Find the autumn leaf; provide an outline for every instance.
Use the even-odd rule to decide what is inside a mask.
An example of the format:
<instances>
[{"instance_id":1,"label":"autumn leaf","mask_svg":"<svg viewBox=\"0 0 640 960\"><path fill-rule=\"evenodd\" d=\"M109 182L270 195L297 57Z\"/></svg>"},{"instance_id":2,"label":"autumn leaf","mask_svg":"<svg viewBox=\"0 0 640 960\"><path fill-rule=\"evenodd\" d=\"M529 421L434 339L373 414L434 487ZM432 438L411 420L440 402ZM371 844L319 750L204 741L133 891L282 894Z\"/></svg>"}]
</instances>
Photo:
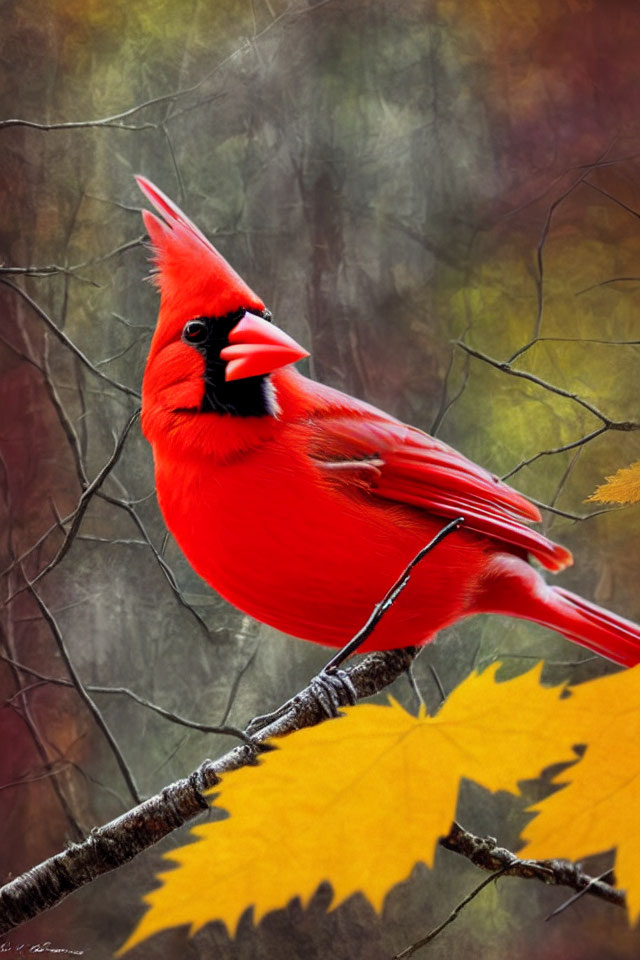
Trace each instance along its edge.
<instances>
[{"instance_id":1,"label":"autumn leaf","mask_svg":"<svg viewBox=\"0 0 640 960\"><path fill-rule=\"evenodd\" d=\"M497 666L470 677L453 692L435 717L411 715L392 700L390 706L362 705L346 710L346 716L299 732L278 742L278 750L265 755L258 767L247 767L226 775L216 801L230 813L229 819L197 827L192 834L200 840L167 855L180 868L161 875L163 885L145 897L149 909L121 953L155 932L173 926L188 924L192 934L210 921L222 920L233 936L244 911L253 904L255 922L296 896L306 905L321 882L330 881L334 894L333 907L360 890L379 911L389 889L407 877L418 860L432 866L438 837L448 832L455 813L460 777L467 777L492 790L516 790L518 781L535 776L548 764L576 759L570 745L576 740L564 721L559 690L540 686L540 668L505 683L495 682Z\"/></svg>"},{"instance_id":2,"label":"autumn leaf","mask_svg":"<svg viewBox=\"0 0 640 960\"><path fill-rule=\"evenodd\" d=\"M606 478L606 482L598 487L588 500L609 503L633 503L640 502L640 460L628 467L622 468L614 475Z\"/></svg>"},{"instance_id":3,"label":"autumn leaf","mask_svg":"<svg viewBox=\"0 0 640 960\"><path fill-rule=\"evenodd\" d=\"M617 846L615 866L617 884L626 890L630 922L635 923L640 916L640 753L640 668L635 668L574 687L571 699L571 721L579 740L588 744L584 758L570 770L570 784L532 808L539 814L526 830L526 857L561 858L576 860ZM565 774L559 782L565 782L569 779Z\"/></svg>"}]
</instances>

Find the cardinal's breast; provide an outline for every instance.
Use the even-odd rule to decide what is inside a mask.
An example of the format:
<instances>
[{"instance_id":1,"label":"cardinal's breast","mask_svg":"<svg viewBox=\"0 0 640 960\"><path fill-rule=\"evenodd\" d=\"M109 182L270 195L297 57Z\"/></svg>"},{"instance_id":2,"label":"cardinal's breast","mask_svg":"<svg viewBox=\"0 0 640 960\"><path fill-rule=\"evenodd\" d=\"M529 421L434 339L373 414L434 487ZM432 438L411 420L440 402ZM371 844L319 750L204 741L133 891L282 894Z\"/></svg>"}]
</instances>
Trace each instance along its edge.
<instances>
[{"instance_id":1,"label":"cardinal's breast","mask_svg":"<svg viewBox=\"0 0 640 960\"><path fill-rule=\"evenodd\" d=\"M172 461L170 457L156 457L156 480L159 500L167 525L195 570L218 592L244 612L287 633L324 644L341 646L357 631L413 556L447 522L414 509L382 500L359 489L350 494L330 480L303 451L289 446L285 435L225 463L202 459ZM386 648L421 642L460 615L481 564L483 550L476 538L466 536L455 544L447 540L419 567L402 596L373 637L369 647Z\"/></svg>"}]
</instances>

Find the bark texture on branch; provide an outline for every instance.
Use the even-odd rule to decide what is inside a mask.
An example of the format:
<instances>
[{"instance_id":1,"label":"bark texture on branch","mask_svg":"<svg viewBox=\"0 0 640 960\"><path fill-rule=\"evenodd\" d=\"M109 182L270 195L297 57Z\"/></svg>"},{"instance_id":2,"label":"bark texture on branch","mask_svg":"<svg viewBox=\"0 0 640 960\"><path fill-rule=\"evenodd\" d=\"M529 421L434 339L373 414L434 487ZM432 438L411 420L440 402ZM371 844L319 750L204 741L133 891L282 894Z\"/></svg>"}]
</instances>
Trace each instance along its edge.
<instances>
[{"instance_id":1,"label":"bark texture on branch","mask_svg":"<svg viewBox=\"0 0 640 960\"><path fill-rule=\"evenodd\" d=\"M208 808L205 791L216 785L223 774L256 762L256 754L249 746L243 745L234 748L216 761L206 760L188 777L169 785L159 793L106 825L94 829L83 842L75 844L6 884L0 891L0 934L5 933L57 904L69 894L103 874L120 867ZM521 859L511 852L498 846L493 837L481 838L454 824L446 837L441 838L440 845L465 857L481 868L581 891L620 906L625 906L625 894L601 880L589 876L572 863L556 860L535 861ZM406 671L417 653L417 647L371 654L346 670L360 699L381 691ZM326 719L310 689L306 688L291 701L290 708L274 722L257 733L254 739L259 745L270 738L283 736ZM348 696L338 693L343 706Z\"/></svg>"},{"instance_id":2,"label":"bark texture on branch","mask_svg":"<svg viewBox=\"0 0 640 960\"><path fill-rule=\"evenodd\" d=\"M521 859L510 851L499 846L493 837L478 837L468 832L455 822L448 835L440 839L440 845L467 858L475 865L492 872L501 872L505 875L517 876L524 879L537 879L547 884L568 887L578 892L584 892L619 906L625 906L625 894L602 880L591 876L582 871L577 865L569 861L555 859L547 860L533 860Z\"/></svg>"},{"instance_id":3,"label":"bark texture on branch","mask_svg":"<svg viewBox=\"0 0 640 960\"><path fill-rule=\"evenodd\" d=\"M106 825L94 829L84 841L74 844L8 883L0 889L0 934L5 933L57 904L69 894L103 874L121 866L208 808L204 793L217 784L223 774L256 762L256 752L250 747L242 744L214 761L206 760L188 777L165 787L162 791ZM377 693L403 674L413 661L418 648L406 648L397 650L371 654L346 670L360 699ZM310 689L306 688L292 700L289 710L254 736L258 745L270 738L282 736L304 727L314 725L326 718ZM341 705L347 705L347 695L337 692Z\"/></svg>"}]
</instances>

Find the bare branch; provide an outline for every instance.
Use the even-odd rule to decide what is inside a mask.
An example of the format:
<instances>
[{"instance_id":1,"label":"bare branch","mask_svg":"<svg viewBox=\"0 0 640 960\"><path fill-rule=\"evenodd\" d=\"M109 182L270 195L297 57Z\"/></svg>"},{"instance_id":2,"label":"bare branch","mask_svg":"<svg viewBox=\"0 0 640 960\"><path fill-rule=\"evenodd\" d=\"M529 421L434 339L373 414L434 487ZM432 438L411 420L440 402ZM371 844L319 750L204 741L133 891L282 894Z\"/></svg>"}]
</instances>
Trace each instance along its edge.
<instances>
[{"instance_id":1,"label":"bare branch","mask_svg":"<svg viewBox=\"0 0 640 960\"><path fill-rule=\"evenodd\" d=\"M469 381L470 369L469 356L465 355L463 377L460 385L456 392L450 397L448 397L448 386L454 363L455 355L455 343L450 355L449 362L442 388L441 399L439 407L429 432L432 436L436 436L446 416L465 390Z\"/></svg>"},{"instance_id":2,"label":"bare branch","mask_svg":"<svg viewBox=\"0 0 640 960\"><path fill-rule=\"evenodd\" d=\"M45 861L0 889L0 933L4 933L59 903L66 896L99 876L124 864L208 808L205 792L219 783L222 775L240 767L255 764L256 750L245 745L235 748L216 761L205 760L188 778L169 785L159 793L110 823L92 830L87 838ZM414 659L416 647L370 655L347 670L359 698L373 695L399 677ZM320 722L326 718L310 687L297 696L287 712L275 722L259 732L254 739L258 749L268 740ZM347 695L338 693L339 703L346 705Z\"/></svg>"},{"instance_id":3,"label":"bare branch","mask_svg":"<svg viewBox=\"0 0 640 960\"><path fill-rule=\"evenodd\" d=\"M535 279L537 296L537 312L533 340L515 352L510 359L510 363L523 354L539 339L542 328L544 305L544 250L551 228L553 217L558 208L580 185L586 182L586 177L603 163L613 146L612 142L596 161L579 168L582 172L559 197L554 200L548 208L536 249L536 259L537 275Z\"/></svg>"},{"instance_id":4,"label":"bare branch","mask_svg":"<svg viewBox=\"0 0 640 960\"><path fill-rule=\"evenodd\" d=\"M73 267L65 267L55 264L40 266L18 266L0 265L0 274L22 276L27 276L37 278L56 276L61 275L72 276L81 282L89 284L95 287L100 287L97 282L88 278L75 274Z\"/></svg>"},{"instance_id":5,"label":"bare branch","mask_svg":"<svg viewBox=\"0 0 640 960\"><path fill-rule=\"evenodd\" d=\"M70 548L77 533L92 497L97 494L105 480L118 462L131 428L138 418L140 411L136 409L129 419L117 440L112 454L94 479L83 491L80 497L77 508L71 516L71 523L62 544L53 558L27 584L17 589L6 598L5 605L9 604L30 585L37 583L59 564Z\"/></svg>"},{"instance_id":6,"label":"bare branch","mask_svg":"<svg viewBox=\"0 0 640 960\"><path fill-rule=\"evenodd\" d=\"M184 202L186 195L186 190L173 144L172 140L165 122L161 125L161 129L165 138L169 150L169 154L180 193L180 202Z\"/></svg>"},{"instance_id":7,"label":"bare branch","mask_svg":"<svg viewBox=\"0 0 640 960\"><path fill-rule=\"evenodd\" d=\"M597 878L585 873L576 865L567 861L555 860L533 860L521 859L507 849L498 846L494 838L476 836L454 822L448 835L440 839L439 844L446 849L464 856L477 866L490 871L491 875L475 887L453 910L446 919L424 936L394 956L393 960L405 960L436 938L482 890L499 877L508 875L526 879L537 879L546 884L572 888L578 892L572 897L549 915L549 919L583 896L589 894L618 906L625 907L625 898L623 893L604 881L604 877L613 872L609 870Z\"/></svg>"},{"instance_id":8,"label":"bare branch","mask_svg":"<svg viewBox=\"0 0 640 960\"><path fill-rule=\"evenodd\" d=\"M330 0L321 0L310 7L294 4L285 9L260 31L248 38L235 50L225 57L193 85L144 101L116 114L94 120L41 122L17 118L0 120L0 128L23 127L45 131L58 130L71 130L93 128L107 128L137 131L162 129L166 122L180 115L182 111L168 114L163 123L145 121L138 123L128 123L124 121L147 109L163 104L171 105L197 91L230 62L244 52L252 50L254 43L263 37L285 18L296 17L310 13L327 4ZM190 109L201 105L202 100Z\"/></svg>"},{"instance_id":9,"label":"bare branch","mask_svg":"<svg viewBox=\"0 0 640 960\"><path fill-rule=\"evenodd\" d=\"M579 296L594 289L616 283L625 282L640 282L640 277L636 276L618 276L592 284L576 292L574 296ZM604 343L637 345L640 341L593 341Z\"/></svg>"},{"instance_id":10,"label":"bare branch","mask_svg":"<svg viewBox=\"0 0 640 960\"><path fill-rule=\"evenodd\" d=\"M208 808L204 793L218 784L225 773L255 763L255 751L246 746L235 748L216 761L207 760L187 778L167 786L163 791L117 819L92 831L89 837L35 867L26 874L7 883L0 891L0 933L4 933L57 904L68 895L99 876L124 864ZM449 833L439 841L441 846L468 859L477 866L495 873L516 876L581 891L619 906L625 906L624 894L599 878L593 878L572 863L555 860L524 860L498 845L495 839L478 837L454 823ZM415 658L416 647L371 654L347 671L360 699L378 692L402 674ZM267 740L326 720L309 686L296 699L286 714L255 736L258 748ZM339 695L342 705L346 704L346 695Z\"/></svg>"},{"instance_id":11,"label":"bare branch","mask_svg":"<svg viewBox=\"0 0 640 960\"><path fill-rule=\"evenodd\" d=\"M475 661L475 668L481 673L489 664L500 663L505 659L529 661L539 664L542 658L541 654L532 654L500 652L496 652L484 659ZM544 659L544 665L552 667L579 667L585 664L601 661L603 659L597 655L593 655L577 659L563 661Z\"/></svg>"},{"instance_id":12,"label":"bare branch","mask_svg":"<svg viewBox=\"0 0 640 960\"><path fill-rule=\"evenodd\" d=\"M248 659L236 675L229 691L227 702L222 718L222 723L226 723L231 711L237 695L242 680L254 661L258 651L259 641L257 642Z\"/></svg>"},{"instance_id":13,"label":"bare branch","mask_svg":"<svg viewBox=\"0 0 640 960\"><path fill-rule=\"evenodd\" d=\"M187 719L158 705L125 687L107 686L91 684L84 684L84 689L91 693L125 696L142 706L154 712L173 723L208 734L226 735L236 737L246 744L253 745L253 740L238 728L226 724L226 715L220 725L213 725ZM34 669L16 661L4 654L0 653L0 659L10 663L21 671L37 678L39 682L32 685L33 688L45 684L51 684L72 687L76 685L70 680L45 675ZM18 693L23 694L31 688L23 688Z\"/></svg>"},{"instance_id":14,"label":"bare branch","mask_svg":"<svg viewBox=\"0 0 640 960\"><path fill-rule=\"evenodd\" d=\"M77 820L57 775L58 769L50 757L32 713L26 696L21 696L21 707L12 704L14 711L26 727L37 751L44 770L51 772L51 787L70 828L72 836L78 839L83 836L83 832ZM13 644L11 639L3 634L4 645L10 654L14 654ZM22 687L18 669L12 664L11 668L17 688Z\"/></svg>"},{"instance_id":15,"label":"bare branch","mask_svg":"<svg viewBox=\"0 0 640 960\"><path fill-rule=\"evenodd\" d=\"M111 496L102 490L98 495L101 499L126 511L132 519L163 573L173 593L180 605L184 607L198 623L208 639L211 639L211 631L207 623L194 607L184 597L177 582L174 574L169 565L153 543L142 521L130 501Z\"/></svg>"},{"instance_id":16,"label":"bare branch","mask_svg":"<svg viewBox=\"0 0 640 960\"><path fill-rule=\"evenodd\" d=\"M145 122L138 124L130 124L118 122L110 122L109 118L92 121L72 121L44 123L17 118L10 118L0 121L0 129L11 127L23 127L37 129L45 131L65 129L76 129L101 127L136 131L148 129L157 129L157 123Z\"/></svg>"},{"instance_id":17,"label":"bare branch","mask_svg":"<svg viewBox=\"0 0 640 960\"><path fill-rule=\"evenodd\" d=\"M609 199L636 218L640 219L640 213L630 206L605 189L596 184L591 181L586 180L585 185Z\"/></svg>"},{"instance_id":18,"label":"bare branch","mask_svg":"<svg viewBox=\"0 0 640 960\"><path fill-rule=\"evenodd\" d=\"M132 797L136 803L141 803L141 798L132 773L111 731L97 706L89 695L79 675L76 670L58 624L42 598L31 581L27 580L28 589L36 602L44 620L48 625L54 638L59 652L68 672L74 687L91 714L96 724L102 733L114 757Z\"/></svg>"},{"instance_id":19,"label":"bare branch","mask_svg":"<svg viewBox=\"0 0 640 960\"><path fill-rule=\"evenodd\" d=\"M78 129L92 127L115 127L123 129L144 129L148 128L155 129L157 124L147 123L137 126L124 124L120 122L143 110L161 103L172 101L197 89L197 85L150 99L119 113L100 119L85 121L70 121L46 123L19 119L10 119L0 120L0 129L10 127L21 126L44 130L65 129Z\"/></svg>"},{"instance_id":20,"label":"bare branch","mask_svg":"<svg viewBox=\"0 0 640 960\"><path fill-rule=\"evenodd\" d=\"M0 572L0 576L7 576L29 556L41 546L55 530L64 530L64 525L72 520L76 512L74 511L65 517L57 517L56 522L49 527L32 545L24 550L23 553L16 557Z\"/></svg>"},{"instance_id":21,"label":"bare branch","mask_svg":"<svg viewBox=\"0 0 640 960\"><path fill-rule=\"evenodd\" d=\"M613 870L611 869L605 871L597 877L591 879L591 881L581 890L565 901L544 919L548 921L561 914L569 907L586 895L594 884L605 879L607 877L613 875Z\"/></svg>"},{"instance_id":22,"label":"bare branch","mask_svg":"<svg viewBox=\"0 0 640 960\"><path fill-rule=\"evenodd\" d=\"M604 425L576 440L560 446L541 451L521 461L517 464L501 477L501 480L505 481L527 466L533 463L542 457L554 455L572 450L585 445L609 429L607 425ZM555 509L551 505L548 509L553 512Z\"/></svg>"},{"instance_id":23,"label":"bare branch","mask_svg":"<svg viewBox=\"0 0 640 960\"><path fill-rule=\"evenodd\" d=\"M589 894L618 906L625 906L625 897L623 892L606 883L583 872L578 865L562 860L521 860L508 850L497 845L497 841L491 837L480 838L470 833L458 824L454 822L449 834L440 840L441 846L465 857L477 866L493 872L505 869L505 874L527 879L536 879L548 884L571 888L579 892L588 886Z\"/></svg>"},{"instance_id":24,"label":"bare branch","mask_svg":"<svg viewBox=\"0 0 640 960\"><path fill-rule=\"evenodd\" d=\"M101 286L97 282L78 274L79 270L98 264L103 263L124 252L141 246L146 238L143 234L131 240L124 242L106 253L74 265L61 266L56 264L51 264L43 266L18 266L0 265L0 275L17 275L41 278L62 275L67 279L73 278L96 287Z\"/></svg>"},{"instance_id":25,"label":"bare branch","mask_svg":"<svg viewBox=\"0 0 640 960\"><path fill-rule=\"evenodd\" d=\"M102 360L96 362L96 367L101 367L124 357L132 349L137 346L150 335L151 331L147 328L145 331L117 352Z\"/></svg>"},{"instance_id":26,"label":"bare branch","mask_svg":"<svg viewBox=\"0 0 640 960\"><path fill-rule=\"evenodd\" d=\"M448 834L440 840L440 845L446 849L460 854L484 870L502 870L505 866L509 875L530 880L540 880L544 883L581 890L588 886L591 895L620 907L625 905L625 894L606 883L597 880L582 871L579 866L567 860L521 860L508 850L498 846L497 841L492 837L477 837L455 822Z\"/></svg>"},{"instance_id":27,"label":"bare branch","mask_svg":"<svg viewBox=\"0 0 640 960\"><path fill-rule=\"evenodd\" d=\"M588 520L607 513L616 511L624 508L624 506L602 508L591 512L587 514L578 514L563 510L551 505L545 503L527 495L529 500L541 509L570 520L579 521Z\"/></svg>"},{"instance_id":28,"label":"bare branch","mask_svg":"<svg viewBox=\"0 0 640 960\"><path fill-rule=\"evenodd\" d=\"M438 925L427 934L394 956L393 960L403 960L414 955L418 950L432 941L450 924L457 918L460 913L484 888L504 874L509 868L505 866L482 881L457 905L445 920Z\"/></svg>"},{"instance_id":29,"label":"bare branch","mask_svg":"<svg viewBox=\"0 0 640 960\"><path fill-rule=\"evenodd\" d=\"M66 411L56 388L49 364L49 334L45 331L43 358L43 370L46 387L60 423L66 436L74 456L78 478L81 489L86 489L89 483L78 436L74 426Z\"/></svg>"},{"instance_id":30,"label":"bare branch","mask_svg":"<svg viewBox=\"0 0 640 960\"><path fill-rule=\"evenodd\" d=\"M446 693L444 687L440 678L435 668L432 664L429 664L429 670L436 686L440 697L440 702L444 702L446 699Z\"/></svg>"},{"instance_id":31,"label":"bare branch","mask_svg":"<svg viewBox=\"0 0 640 960\"><path fill-rule=\"evenodd\" d=\"M102 372L99 368L95 366L77 346L58 326L42 307L37 304L27 293L14 283L0 276L0 282L10 288L25 300L45 323L54 336L76 356L86 368L90 370L93 374L120 391L138 399L140 398L139 391L118 382Z\"/></svg>"},{"instance_id":32,"label":"bare branch","mask_svg":"<svg viewBox=\"0 0 640 960\"><path fill-rule=\"evenodd\" d=\"M598 338L584 337L576 338L547 336L538 338L534 343L555 342L580 344L593 343L602 345L619 346L630 346L640 345L640 340L617 340ZM640 281L640 277L634 278L629 277L627 278L617 278L620 279L635 280ZM607 283L615 281L611 280L593 286L600 286ZM580 293L585 291L579 291L576 295ZM594 289L592 287L585 289ZM530 345L534 345L532 341Z\"/></svg>"},{"instance_id":33,"label":"bare branch","mask_svg":"<svg viewBox=\"0 0 640 960\"><path fill-rule=\"evenodd\" d=\"M462 341L456 339L455 343L469 355L480 360L509 375L521 378L533 383L548 391L577 403L599 419L608 429L627 431L640 429L640 423L633 421L615 421L608 417L592 404L577 394L556 386L531 373L513 368L512 361L501 361L491 357L471 347Z\"/></svg>"},{"instance_id":34,"label":"bare branch","mask_svg":"<svg viewBox=\"0 0 640 960\"><path fill-rule=\"evenodd\" d=\"M114 319L123 325L132 329L137 328L145 330L152 335L154 328L152 325L140 323L136 323L127 319L121 315L112 311L111 315Z\"/></svg>"},{"instance_id":35,"label":"bare branch","mask_svg":"<svg viewBox=\"0 0 640 960\"><path fill-rule=\"evenodd\" d=\"M28 774L24 776L8 782L0 784L0 791L47 779L57 775L57 773L71 765L69 761L63 761L57 764L51 764L46 769L39 773Z\"/></svg>"}]
</instances>

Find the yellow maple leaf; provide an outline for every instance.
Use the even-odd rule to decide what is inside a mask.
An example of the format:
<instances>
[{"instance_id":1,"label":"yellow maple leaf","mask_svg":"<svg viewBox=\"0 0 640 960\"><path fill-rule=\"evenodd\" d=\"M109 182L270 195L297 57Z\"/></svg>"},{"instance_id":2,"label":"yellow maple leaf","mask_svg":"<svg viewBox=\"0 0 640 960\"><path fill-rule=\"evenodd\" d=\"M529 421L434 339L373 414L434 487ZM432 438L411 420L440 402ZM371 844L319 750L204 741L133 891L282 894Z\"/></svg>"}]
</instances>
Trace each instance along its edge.
<instances>
[{"instance_id":1,"label":"yellow maple leaf","mask_svg":"<svg viewBox=\"0 0 640 960\"><path fill-rule=\"evenodd\" d=\"M633 503L640 502L640 460L627 467L619 469L616 474L606 478L606 482L598 487L588 500L609 503Z\"/></svg>"},{"instance_id":2,"label":"yellow maple leaf","mask_svg":"<svg viewBox=\"0 0 640 960\"><path fill-rule=\"evenodd\" d=\"M570 770L570 784L533 807L539 815L526 828L526 856L575 860L616 847L616 881L626 891L630 922L635 923L640 916L640 754L640 666L586 683L574 688L570 701L571 722L579 740L588 744L584 758ZM565 773L559 782L565 782L569 779Z\"/></svg>"},{"instance_id":3,"label":"yellow maple leaf","mask_svg":"<svg viewBox=\"0 0 640 960\"><path fill-rule=\"evenodd\" d=\"M278 742L278 750L265 755L258 767L246 767L225 776L216 802L230 813L229 819L197 827L192 833L201 840L166 855L180 867L162 875L163 885L145 897L150 908L120 952L127 950L158 930L189 923L191 934L212 920L222 920L233 935L243 912L253 904L255 922L297 895L305 905L321 882L330 881L334 894L333 907L360 890L379 911L388 890L407 877L418 860L432 866L438 837L448 832L455 814L460 778L464 776L493 790L517 790L517 781L534 776L551 763L575 759L571 746L574 739L567 731L558 688L543 688L539 682L541 667L505 683L495 682L497 666L470 677L453 692L435 717L410 715L393 700L389 706L361 705L345 710L346 716L296 733Z\"/></svg>"}]
</instances>

